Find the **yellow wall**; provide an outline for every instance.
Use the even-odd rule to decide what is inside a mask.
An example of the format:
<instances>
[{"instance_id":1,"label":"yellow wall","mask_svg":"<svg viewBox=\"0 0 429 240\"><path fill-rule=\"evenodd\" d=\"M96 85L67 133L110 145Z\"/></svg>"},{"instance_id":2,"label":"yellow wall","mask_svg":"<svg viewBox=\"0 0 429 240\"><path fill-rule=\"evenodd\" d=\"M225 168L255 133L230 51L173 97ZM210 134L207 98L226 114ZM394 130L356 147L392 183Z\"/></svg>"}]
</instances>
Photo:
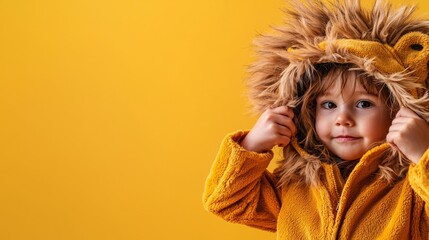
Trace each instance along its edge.
<instances>
[{"instance_id":1,"label":"yellow wall","mask_svg":"<svg viewBox=\"0 0 429 240\"><path fill-rule=\"evenodd\" d=\"M258 34L281 22L283 0L251 1L212 1L102 0L34 1L15 0L0 2L0 239L202 239L206 240L215 239L275 239L275 234L225 222L204 210L201 203L204 181L223 135L233 130L251 127L255 119L249 116L243 83L245 66L252 61L251 41ZM421 9L429 9L428 3L420 0Z\"/></svg>"}]
</instances>

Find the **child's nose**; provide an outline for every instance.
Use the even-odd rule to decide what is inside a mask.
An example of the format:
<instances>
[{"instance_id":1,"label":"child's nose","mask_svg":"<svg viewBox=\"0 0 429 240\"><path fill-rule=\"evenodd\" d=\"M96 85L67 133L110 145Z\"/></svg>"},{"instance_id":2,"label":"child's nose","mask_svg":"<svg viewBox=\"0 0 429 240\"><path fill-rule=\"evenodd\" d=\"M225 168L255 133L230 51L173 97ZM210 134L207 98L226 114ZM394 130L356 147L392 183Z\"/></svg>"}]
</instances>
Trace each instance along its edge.
<instances>
[{"instance_id":1,"label":"child's nose","mask_svg":"<svg viewBox=\"0 0 429 240\"><path fill-rule=\"evenodd\" d=\"M338 113L336 117L335 124L338 126L346 126L350 127L355 125L353 124L355 124L352 116L350 112L346 109L339 109Z\"/></svg>"}]
</instances>

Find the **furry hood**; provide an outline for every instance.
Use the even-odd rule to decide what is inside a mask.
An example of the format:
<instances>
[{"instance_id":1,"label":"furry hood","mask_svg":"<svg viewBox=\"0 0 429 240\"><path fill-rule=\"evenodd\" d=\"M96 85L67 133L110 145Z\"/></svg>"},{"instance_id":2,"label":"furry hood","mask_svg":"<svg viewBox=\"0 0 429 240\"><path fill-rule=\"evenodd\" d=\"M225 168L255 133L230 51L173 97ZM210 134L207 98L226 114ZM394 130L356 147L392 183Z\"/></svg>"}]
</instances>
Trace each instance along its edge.
<instances>
[{"instance_id":1,"label":"furry hood","mask_svg":"<svg viewBox=\"0 0 429 240\"><path fill-rule=\"evenodd\" d=\"M297 88L303 76L314 74L315 66L322 63L352 63L369 75L386 84L391 91L398 93L402 97L398 101L401 105L412 109L424 118L429 121L429 114L427 110L428 99L425 95L428 84L429 38L429 21L416 18L414 6L404 6L395 10L391 5L380 0L376 0L371 11L362 7L359 0L349 0L330 2L319 0L288 0L291 7L285 10L286 16L285 24L276 28L277 33L273 35L265 35L258 38L255 42L259 55L259 59L249 67L250 75L248 79L249 96L256 112L262 112L268 108L283 105L295 106L298 97Z\"/></svg>"},{"instance_id":2,"label":"furry hood","mask_svg":"<svg viewBox=\"0 0 429 240\"><path fill-rule=\"evenodd\" d=\"M250 101L256 111L260 113L269 108L285 105L295 108L300 101L299 88L303 78L310 78L316 74L316 66L325 63L349 63L378 81L385 84L399 104L412 110L429 122L428 70L429 54L429 21L416 17L414 6L405 6L395 9L389 4L380 0L375 0L372 9L366 9L361 5L359 0L332 0L328 2L320 0L287 0L290 5L285 11L286 15L285 23L281 26L275 28L276 32L271 35L263 35L255 40L259 59L249 67L250 75L247 82ZM291 175L305 176L307 182L313 182L321 166L319 161L312 160L299 144L303 139L292 139L292 145L298 156L288 162L285 158L277 171L282 178L281 184L286 183L295 177ZM397 160L381 164L380 169L394 169L402 173L408 168L408 164L398 166Z\"/></svg>"}]
</instances>

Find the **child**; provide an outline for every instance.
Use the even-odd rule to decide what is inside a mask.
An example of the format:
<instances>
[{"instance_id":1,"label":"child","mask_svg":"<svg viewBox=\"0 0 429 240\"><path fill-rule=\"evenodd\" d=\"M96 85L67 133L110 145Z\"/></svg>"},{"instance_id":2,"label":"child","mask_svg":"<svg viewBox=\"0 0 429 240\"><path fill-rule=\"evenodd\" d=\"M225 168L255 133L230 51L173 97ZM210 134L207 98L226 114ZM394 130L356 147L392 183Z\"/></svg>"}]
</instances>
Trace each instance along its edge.
<instances>
[{"instance_id":1,"label":"child","mask_svg":"<svg viewBox=\"0 0 429 240\"><path fill-rule=\"evenodd\" d=\"M205 208L229 221L277 232L277 239L429 239L429 113L429 97L427 91L429 52L429 21L419 20L413 16L414 7L405 7L395 10L389 5L377 0L370 12L361 7L358 0L336 1L327 6L320 0L302 2L296 1L289 13L288 25L278 28L279 35L265 36L259 41L260 59L251 68L249 83L250 97L256 109L263 113L250 131L238 131L225 137L207 180L203 199ZM284 158L272 174L265 169L273 157L272 148L277 145L282 146Z\"/></svg>"}]
</instances>

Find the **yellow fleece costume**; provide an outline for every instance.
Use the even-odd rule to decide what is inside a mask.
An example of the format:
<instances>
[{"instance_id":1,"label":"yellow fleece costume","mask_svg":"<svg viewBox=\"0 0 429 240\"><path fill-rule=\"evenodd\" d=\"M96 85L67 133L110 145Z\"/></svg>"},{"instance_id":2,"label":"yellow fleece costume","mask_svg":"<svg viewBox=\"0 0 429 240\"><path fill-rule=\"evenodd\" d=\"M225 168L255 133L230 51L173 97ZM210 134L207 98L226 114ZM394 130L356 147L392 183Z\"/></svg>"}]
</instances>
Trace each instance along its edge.
<instances>
[{"instance_id":1,"label":"yellow fleece costume","mask_svg":"<svg viewBox=\"0 0 429 240\"><path fill-rule=\"evenodd\" d=\"M280 188L276 188L277 180L266 168L273 156L273 152L263 153L250 152L240 147L238 143L245 135L246 131L240 131L226 137L222 143L221 147L206 183L204 198L205 205L208 210L231 222L240 223L266 230L277 231L277 239L389 239L393 240L416 239L429 239L429 149L418 164L410 167L408 175L400 181L392 185L385 180L379 178L374 174L378 169L379 159L373 157L389 145L384 144L372 149L365 154L345 183L336 165L323 163L323 174L322 183L318 186L306 185L291 185Z\"/></svg>"},{"instance_id":2,"label":"yellow fleece costume","mask_svg":"<svg viewBox=\"0 0 429 240\"><path fill-rule=\"evenodd\" d=\"M207 180L203 199L205 208L228 221L277 232L277 239L429 239L429 148L424 154L418 164L400 165L406 173L391 183L379 174L382 163L381 153L391 147L386 143L369 150L359 161L345 181L334 161L306 162L305 158L308 154L302 145L305 139L293 139L289 147L303 158L297 162L302 172L316 172L320 178L320 184L289 182L278 187L280 177L265 170L273 156L273 152L261 153L249 152L240 146L240 142L246 135L247 131L239 131L225 137ZM260 58L250 69L251 73L248 82L250 98L256 110L262 112L268 108L285 105L295 108L299 102L300 92L299 86L303 78L312 78L317 65L327 63L349 63L386 86L401 106L411 109L424 119L429 120L429 98L427 94L429 51L429 21L416 19L413 14L414 8L405 6L394 11L391 6L377 0L370 12L363 9L358 0L336 1L330 5L318 0L308 1L292 1L292 8L286 10L289 18L284 26L278 27L279 35L263 36L257 42Z\"/></svg>"}]
</instances>

